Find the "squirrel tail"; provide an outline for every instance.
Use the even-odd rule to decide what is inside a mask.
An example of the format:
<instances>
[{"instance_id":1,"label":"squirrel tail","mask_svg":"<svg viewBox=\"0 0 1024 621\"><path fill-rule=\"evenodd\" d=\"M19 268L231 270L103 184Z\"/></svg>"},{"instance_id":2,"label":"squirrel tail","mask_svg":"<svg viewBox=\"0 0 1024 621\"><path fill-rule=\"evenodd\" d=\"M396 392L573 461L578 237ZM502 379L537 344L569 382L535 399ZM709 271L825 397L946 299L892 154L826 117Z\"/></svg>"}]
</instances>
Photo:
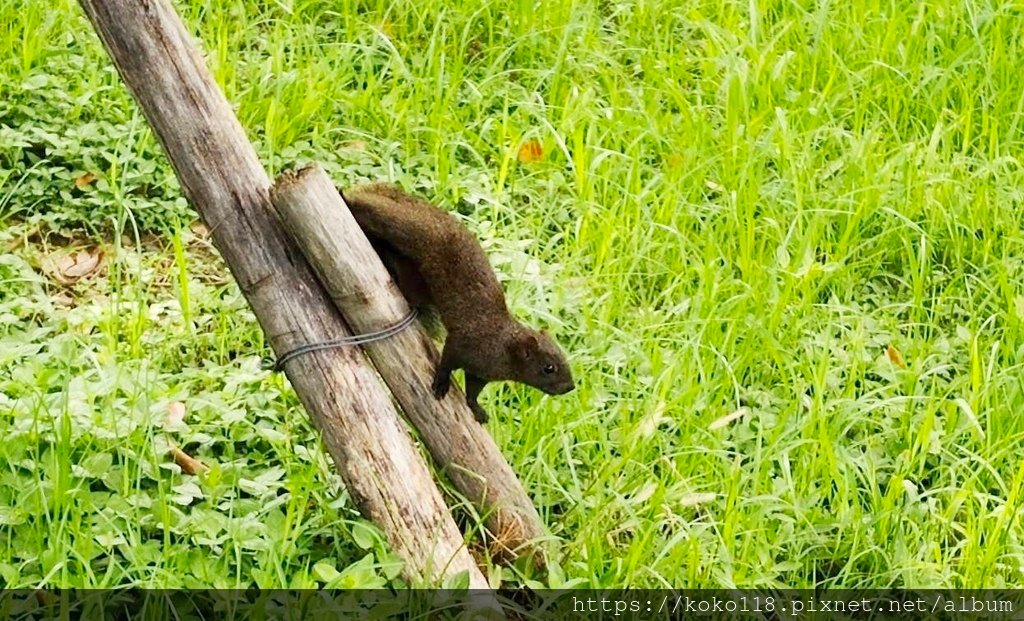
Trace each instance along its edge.
<instances>
[{"instance_id":1,"label":"squirrel tail","mask_svg":"<svg viewBox=\"0 0 1024 621\"><path fill-rule=\"evenodd\" d=\"M397 187L388 183L370 183L343 190L342 196L359 225L371 240L383 241L415 261L419 261L418 250L436 244L438 231L432 223L438 220L432 211L447 216L443 211L424 200L407 194Z\"/></svg>"}]
</instances>

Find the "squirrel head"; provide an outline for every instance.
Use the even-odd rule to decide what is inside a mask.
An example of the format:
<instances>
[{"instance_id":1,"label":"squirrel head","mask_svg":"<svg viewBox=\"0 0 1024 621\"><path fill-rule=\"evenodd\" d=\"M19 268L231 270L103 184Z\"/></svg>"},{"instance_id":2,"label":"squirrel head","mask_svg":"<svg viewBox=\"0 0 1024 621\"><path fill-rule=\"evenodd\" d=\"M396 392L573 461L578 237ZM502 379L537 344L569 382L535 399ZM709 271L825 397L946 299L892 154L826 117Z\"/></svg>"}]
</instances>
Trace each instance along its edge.
<instances>
[{"instance_id":1,"label":"squirrel head","mask_svg":"<svg viewBox=\"0 0 1024 621\"><path fill-rule=\"evenodd\" d=\"M567 359L557 344L546 333L523 327L516 331L507 345L514 375L512 379L532 386L548 394L555 395L564 394L573 390L575 386Z\"/></svg>"}]
</instances>

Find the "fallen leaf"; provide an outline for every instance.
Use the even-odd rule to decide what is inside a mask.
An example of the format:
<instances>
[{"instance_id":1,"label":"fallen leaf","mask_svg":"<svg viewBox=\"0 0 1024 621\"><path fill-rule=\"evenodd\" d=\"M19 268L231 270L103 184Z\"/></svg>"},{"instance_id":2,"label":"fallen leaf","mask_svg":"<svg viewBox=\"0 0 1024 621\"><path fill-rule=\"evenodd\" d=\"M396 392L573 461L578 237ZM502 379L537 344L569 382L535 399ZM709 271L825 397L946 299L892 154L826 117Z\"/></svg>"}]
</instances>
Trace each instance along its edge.
<instances>
[{"instance_id":1,"label":"fallen leaf","mask_svg":"<svg viewBox=\"0 0 1024 621\"><path fill-rule=\"evenodd\" d=\"M649 414L645 416L641 420L637 426L636 431L642 439L647 440L653 436L661 424L669 420L664 414L665 406L664 402L659 402L655 409Z\"/></svg>"},{"instance_id":2,"label":"fallen leaf","mask_svg":"<svg viewBox=\"0 0 1024 621\"><path fill-rule=\"evenodd\" d=\"M62 272L67 278L78 280L94 272L99 266L103 254L99 251L93 252L83 250L75 254L71 262L64 264Z\"/></svg>"},{"instance_id":3,"label":"fallen leaf","mask_svg":"<svg viewBox=\"0 0 1024 621\"><path fill-rule=\"evenodd\" d=\"M365 141L361 140L351 140L343 143L342 147L346 149L360 151L365 151L368 149L368 145Z\"/></svg>"},{"instance_id":4,"label":"fallen leaf","mask_svg":"<svg viewBox=\"0 0 1024 621\"><path fill-rule=\"evenodd\" d=\"M679 506L684 507L694 506L712 501L717 498L717 494L713 493L692 493L683 496L679 501Z\"/></svg>"},{"instance_id":5,"label":"fallen leaf","mask_svg":"<svg viewBox=\"0 0 1024 621\"><path fill-rule=\"evenodd\" d=\"M902 369L906 367L905 361L899 351L894 347L891 344L886 347L886 354L891 363Z\"/></svg>"},{"instance_id":6,"label":"fallen leaf","mask_svg":"<svg viewBox=\"0 0 1024 621\"><path fill-rule=\"evenodd\" d=\"M65 285L70 285L97 271L102 264L103 256L102 250L97 247L93 247L75 252L70 250L61 250L45 257L42 262L42 270L58 282Z\"/></svg>"},{"instance_id":7,"label":"fallen leaf","mask_svg":"<svg viewBox=\"0 0 1024 621\"><path fill-rule=\"evenodd\" d=\"M74 306L74 300L71 296L64 293L59 293L54 295L52 299L53 303L57 306L67 308Z\"/></svg>"},{"instance_id":8,"label":"fallen leaf","mask_svg":"<svg viewBox=\"0 0 1024 621\"><path fill-rule=\"evenodd\" d=\"M210 236L210 231L206 224L200 221L195 221L190 227L191 232L196 236L200 238L205 239Z\"/></svg>"},{"instance_id":9,"label":"fallen leaf","mask_svg":"<svg viewBox=\"0 0 1024 621\"><path fill-rule=\"evenodd\" d=\"M710 190L716 192L720 193L725 191L725 187L718 183L709 179L705 179L705 186Z\"/></svg>"},{"instance_id":10,"label":"fallen leaf","mask_svg":"<svg viewBox=\"0 0 1024 621\"><path fill-rule=\"evenodd\" d=\"M184 420L186 412L186 408L183 403L176 401L168 403L167 408L167 414L164 425L165 429L172 428L182 424Z\"/></svg>"},{"instance_id":11,"label":"fallen leaf","mask_svg":"<svg viewBox=\"0 0 1024 621\"><path fill-rule=\"evenodd\" d=\"M176 464L179 465L184 473L191 475L207 471L208 467L198 460L192 457L176 446L171 446L171 453Z\"/></svg>"},{"instance_id":12,"label":"fallen leaf","mask_svg":"<svg viewBox=\"0 0 1024 621\"><path fill-rule=\"evenodd\" d=\"M96 175L90 172L87 172L75 178L74 184L79 190L83 190L91 184L97 179Z\"/></svg>"},{"instance_id":13,"label":"fallen leaf","mask_svg":"<svg viewBox=\"0 0 1024 621\"><path fill-rule=\"evenodd\" d=\"M742 417L751 411L748 407L744 406L729 414L721 417L711 423L708 428L710 430L715 430L725 426L731 422Z\"/></svg>"},{"instance_id":14,"label":"fallen leaf","mask_svg":"<svg viewBox=\"0 0 1024 621\"><path fill-rule=\"evenodd\" d=\"M534 139L531 139L524 142L518 149L518 158L520 162L527 163L533 163L542 159L544 154L543 147L540 142Z\"/></svg>"},{"instance_id":15,"label":"fallen leaf","mask_svg":"<svg viewBox=\"0 0 1024 621\"><path fill-rule=\"evenodd\" d=\"M639 489L630 499L633 504L641 505L647 502L652 497L659 487L657 483L650 482Z\"/></svg>"}]
</instances>

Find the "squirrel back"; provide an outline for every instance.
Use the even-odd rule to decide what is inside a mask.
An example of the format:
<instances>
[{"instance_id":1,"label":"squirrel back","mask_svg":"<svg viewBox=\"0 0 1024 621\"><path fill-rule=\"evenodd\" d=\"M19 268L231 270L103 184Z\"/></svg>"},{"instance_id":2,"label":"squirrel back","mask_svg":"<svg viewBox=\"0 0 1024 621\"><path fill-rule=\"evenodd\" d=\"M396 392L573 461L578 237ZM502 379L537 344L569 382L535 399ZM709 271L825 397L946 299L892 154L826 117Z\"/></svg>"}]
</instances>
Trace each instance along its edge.
<instances>
[{"instance_id":1,"label":"squirrel back","mask_svg":"<svg viewBox=\"0 0 1024 621\"><path fill-rule=\"evenodd\" d=\"M341 191L343 198L360 226L372 241L398 282L400 288L414 306L423 303L435 305L447 330L451 332L453 322L465 323L463 319L469 316L487 317L494 321L509 315L500 285L478 240L453 216L425 200L406 194L394 185L386 183L370 183Z\"/></svg>"},{"instance_id":2,"label":"squirrel back","mask_svg":"<svg viewBox=\"0 0 1024 621\"><path fill-rule=\"evenodd\" d=\"M549 394L562 394L573 390L574 384L567 360L559 347L548 335L521 324L509 313L502 289L481 245L471 232L448 213L422 199L408 195L392 184L374 183L343 190L342 197L407 299L414 306L433 305L447 334L433 386L434 394L440 398L448 392L451 371L461 368L465 370L467 402L478 420L484 422L488 417L476 400L485 383L494 380L515 380L538 388Z\"/></svg>"}]
</instances>

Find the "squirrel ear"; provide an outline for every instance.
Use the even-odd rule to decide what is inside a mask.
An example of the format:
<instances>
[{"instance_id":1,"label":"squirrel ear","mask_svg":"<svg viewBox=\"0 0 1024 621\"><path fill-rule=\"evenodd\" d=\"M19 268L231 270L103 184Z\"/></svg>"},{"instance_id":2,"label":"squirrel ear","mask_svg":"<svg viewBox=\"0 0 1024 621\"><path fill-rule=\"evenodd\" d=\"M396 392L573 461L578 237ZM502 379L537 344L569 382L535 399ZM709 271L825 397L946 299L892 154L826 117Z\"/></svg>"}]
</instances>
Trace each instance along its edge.
<instances>
[{"instance_id":1,"label":"squirrel ear","mask_svg":"<svg viewBox=\"0 0 1024 621\"><path fill-rule=\"evenodd\" d=\"M511 353L519 359L524 360L529 360L538 347L538 341L535 335L531 333L527 333L516 339L510 345Z\"/></svg>"}]
</instances>

